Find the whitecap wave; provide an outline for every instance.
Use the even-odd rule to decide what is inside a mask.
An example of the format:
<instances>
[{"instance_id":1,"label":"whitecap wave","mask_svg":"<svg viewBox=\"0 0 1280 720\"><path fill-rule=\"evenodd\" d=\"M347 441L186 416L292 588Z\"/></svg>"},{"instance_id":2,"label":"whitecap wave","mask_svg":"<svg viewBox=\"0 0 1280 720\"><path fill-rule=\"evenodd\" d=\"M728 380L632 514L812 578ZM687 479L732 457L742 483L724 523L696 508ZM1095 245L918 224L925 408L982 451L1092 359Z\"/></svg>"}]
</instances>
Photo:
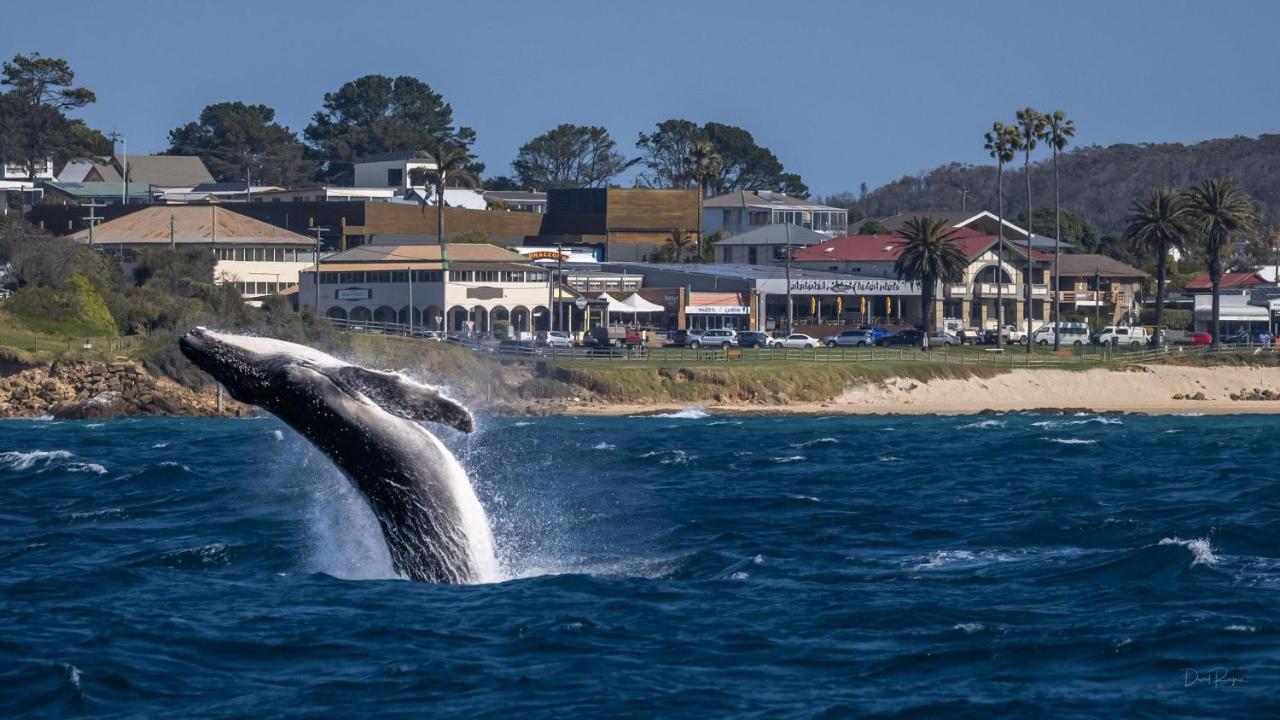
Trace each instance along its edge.
<instances>
[{"instance_id":1,"label":"whitecap wave","mask_svg":"<svg viewBox=\"0 0 1280 720\"><path fill-rule=\"evenodd\" d=\"M800 500L817 503L821 503L821 499L813 496L797 494L788 494L787 497L794 500Z\"/></svg>"},{"instance_id":2,"label":"whitecap wave","mask_svg":"<svg viewBox=\"0 0 1280 720\"><path fill-rule=\"evenodd\" d=\"M535 423L528 421L518 421L513 423L513 427L525 427L533 425Z\"/></svg>"},{"instance_id":3,"label":"whitecap wave","mask_svg":"<svg viewBox=\"0 0 1280 720\"><path fill-rule=\"evenodd\" d=\"M1002 420L990 419L983 420L960 425L958 429L991 429L1004 427L1006 423Z\"/></svg>"},{"instance_id":4,"label":"whitecap wave","mask_svg":"<svg viewBox=\"0 0 1280 720\"><path fill-rule=\"evenodd\" d=\"M1226 626L1225 630L1232 632L1242 632L1251 633L1257 631L1257 627L1252 625L1247 625L1234 624Z\"/></svg>"},{"instance_id":5,"label":"whitecap wave","mask_svg":"<svg viewBox=\"0 0 1280 720\"><path fill-rule=\"evenodd\" d=\"M678 411L669 413L663 413L641 416L632 416L636 417L663 418L676 419L700 419L709 417L709 414L704 407L696 406L688 406Z\"/></svg>"},{"instance_id":6,"label":"whitecap wave","mask_svg":"<svg viewBox=\"0 0 1280 720\"><path fill-rule=\"evenodd\" d=\"M617 445L603 441L602 441L593 446L593 449L598 450L611 450L616 449Z\"/></svg>"},{"instance_id":7,"label":"whitecap wave","mask_svg":"<svg viewBox=\"0 0 1280 720\"><path fill-rule=\"evenodd\" d=\"M903 461L903 458L895 456L881 456L877 458L881 462L889 463L894 462L899 462Z\"/></svg>"},{"instance_id":8,"label":"whitecap wave","mask_svg":"<svg viewBox=\"0 0 1280 720\"><path fill-rule=\"evenodd\" d=\"M104 466L96 463L88 463L71 460L75 457L70 451L63 450L45 451L40 449L28 452L10 451L0 453L0 467L18 471L33 469L37 463L42 463L38 471L42 472L47 469L54 468L63 469L69 472L92 472L98 474L106 474L107 470Z\"/></svg>"},{"instance_id":9,"label":"whitecap wave","mask_svg":"<svg viewBox=\"0 0 1280 720\"><path fill-rule=\"evenodd\" d=\"M791 444L791 447L799 449L811 447L823 444L834 444L839 442L837 438L831 437L822 437L813 440Z\"/></svg>"},{"instance_id":10,"label":"whitecap wave","mask_svg":"<svg viewBox=\"0 0 1280 720\"><path fill-rule=\"evenodd\" d=\"M282 430L276 429L272 431L273 438L278 442L283 441L284 437Z\"/></svg>"},{"instance_id":11,"label":"whitecap wave","mask_svg":"<svg viewBox=\"0 0 1280 720\"><path fill-rule=\"evenodd\" d=\"M1192 566L1198 565L1215 566L1219 559L1214 553L1209 538L1199 538L1187 540L1175 536L1170 538L1162 538L1157 545L1163 546L1170 545L1180 545L1186 548L1191 552L1193 557Z\"/></svg>"},{"instance_id":12,"label":"whitecap wave","mask_svg":"<svg viewBox=\"0 0 1280 720\"><path fill-rule=\"evenodd\" d=\"M792 455L794 456L776 457L772 458L772 462L779 464L783 464L795 462L800 462L806 460L805 456L799 455Z\"/></svg>"},{"instance_id":13,"label":"whitecap wave","mask_svg":"<svg viewBox=\"0 0 1280 720\"><path fill-rule=\"evenodd\" d=\"M968 622L966 623L959 623L953 626L953 629L968 634L974 634L985 630L985 625L978 622Z\"/></svg>"},{"instance_id":14,"label":"whitecap wave","mask_svg":"<svg viewBox=\"0 0 1280 720\"><path fill-rule=\"evenodd\" d=\"M1067 445L1090 445L1097 444L1098 440L1094 439L1070 438L1047 438L1040 438L1049 442Z\"/></svg>"},{"instance_id":15,"label":"whitecap wave","mask_svg":"<svg viewBox=\"0 0 1280 720\"><path fill-rule=\"evenodd\" d=\"M1052 429L1084 425L1092 423L1107 425L1124 425L1123 420L1118 418L1101 416L1095 416L1083 419L1065 420L1044 420L1031 423L1031 427L1037 427L1047 429Z\"/></svg>"},{"instance_id":16,"label":"whitecap wave","mask_svg":"<svg viewBox=\"0 0 1280 720\"><path fill-rule=\"evenodd\" d=\"M165 448L169 446L169 442L160 442L152 445L151 447L154 449L160 449Z\"/></svg>"}]
</instances>

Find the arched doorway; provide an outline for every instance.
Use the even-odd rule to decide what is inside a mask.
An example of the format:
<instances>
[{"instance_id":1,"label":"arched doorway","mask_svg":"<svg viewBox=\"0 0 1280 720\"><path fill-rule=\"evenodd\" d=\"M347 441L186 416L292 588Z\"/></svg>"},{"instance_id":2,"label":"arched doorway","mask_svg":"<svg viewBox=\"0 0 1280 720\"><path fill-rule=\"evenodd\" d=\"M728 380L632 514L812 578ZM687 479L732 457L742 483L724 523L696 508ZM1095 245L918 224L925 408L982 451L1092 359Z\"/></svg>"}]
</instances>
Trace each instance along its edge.
<instances>
[{"instance_id":1,"label":"arched doorway","mask_svg":"<svg viewBox=\"0 0 1280 720\"><path fill-rule=\"evenodd\" d=\"M325 314L329 319L340 320L347 320L348 316L346 310L340 307L330 307Z\"/></svg>"},{"instance_id":2,"label":"arched doorway","mask_svg":"<svg viewBox=\"0 0 1280 720\"><path fill-rule=\"evenodd\" d=\"M524 306L517 306L511 310L511 325L514 332L528 332L530 328L530 314L528 308Z\"/></svg>"},{"instance_id":3,"label":"arched doorway","mask_svg":"<svg viewBox=\"0 0 1280 720\"><path fill-rule=\"evenodd\" d=\"M435 329L433 324L431 328L426 328L423 323L424 318L421 310L417 308L412 308L412 324L415 330L422 329ZM410 324L410 308L406 306L399 309L397 314L398 322L406 325Z\"/></svg>"},{"instance_id":4,"label":"arched doorway","mask_svg":"<svg viewBox=\"0 0 1280 720\"><path fill-rule=\"evenodd\" d=\"M444 319L444 310L440 306L434 305L429 305L422 313L422 320L424 327L434 330L441 330L445 328Z\"/></svg>"},{"instance_id":5,"label":"arched doorway","mask_svg":"<svg viewBox=\"0 0 1280 720\"><path fill-rule=\"evenodd\" d=\"M468 320L468 311L463 306L453 306L448 310L446 321L446 325L451 332L462 332L466 330L465 321Z\"/></svg>"},{"instance_id":6,"label":"arched doorway","mask_svg":"<svg viewBox=\"0 0 1280 720\"><path fill-rule=\"evenodd\" d=\"M398 317L395 309L389 306L380 306L374 310L373 317L374 321L384 323L394 323L398 322Z\"/></svg>"},{"instance_id":7,"label":"arched doorway","mask_svg":"<svg viewBox=\"0 0 1280 720\"><path fill-rule=\"evenodd\" d=\"M358 306L351 309L349 314L349 318L351 321L362 322L369 322L372 318L372 314L368 308L362 306Z\"/></svg>"},{"instance_id":8,"label":"arched doorway","mask_svg":"<svg viewBox=\"0 0 1280 720\"><path fill-rule=\"evenodd\" d=\"M470 318L474 323L475 332L486 334L492 332L488 310L482 306L477 305L473 307L470 314Z\"/></svg>"},{"instance_id":9,"label":"arched doorway","mask_svg":"<svg viewBox=\"0 0 1280 720\"><path fill-rule=\"evenodd\" d=\"M536 306L533 311L533 321L534 329L540 331L550 330L551 315L546 306Z\"/></svg>"}]
</instances>

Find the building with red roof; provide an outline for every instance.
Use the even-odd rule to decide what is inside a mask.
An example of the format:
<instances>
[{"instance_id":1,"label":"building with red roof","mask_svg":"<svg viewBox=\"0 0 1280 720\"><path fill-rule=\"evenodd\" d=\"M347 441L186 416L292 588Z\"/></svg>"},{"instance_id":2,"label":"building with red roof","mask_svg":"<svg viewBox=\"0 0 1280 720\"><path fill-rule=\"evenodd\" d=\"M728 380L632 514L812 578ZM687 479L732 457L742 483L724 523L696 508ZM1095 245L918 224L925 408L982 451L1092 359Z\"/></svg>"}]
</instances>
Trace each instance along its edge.
<instances>
[{"instance_id":1,"label":"building with red roof","mask_svg":"<svg viewBox=\"0 0 1280 720\"><path fill-rule=\"evenodd\" d=\"M1273 284L1256 271L1247 271L1245 272L1228 272L1223 274L1220 284L1220 290L1244 290ZM1185 291L1189 294L1196 294L1211 293L1213 289L1209 274L1205 272L1186 284Z\"/></svg>"}]
</instances>

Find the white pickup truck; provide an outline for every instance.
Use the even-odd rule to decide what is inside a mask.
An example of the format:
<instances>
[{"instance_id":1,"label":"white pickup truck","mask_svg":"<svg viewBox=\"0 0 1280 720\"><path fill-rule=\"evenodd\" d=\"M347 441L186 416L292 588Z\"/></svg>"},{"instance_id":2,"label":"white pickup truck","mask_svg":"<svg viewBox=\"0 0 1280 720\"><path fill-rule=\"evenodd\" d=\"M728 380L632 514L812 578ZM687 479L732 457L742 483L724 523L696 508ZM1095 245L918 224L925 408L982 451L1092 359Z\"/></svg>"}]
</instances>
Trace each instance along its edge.
<instances>
[{"instance_id":1,"label":"white pickup truck","mask_svg":"<svg viewBox=\"0 0 1280 720\"><path fill-rule=\"evenodd\" d=\"M1025 330L1021 330L1015 325L1006 325L1001 328L1000 332L1006 343L1021 343L1026 341L1027 335Z\"/></svg>"},{"instance_id":2,"label":"white pickup truck","mask_svg":"<svg viewBox=\"0 0 1280 720\"><path fill-rule=\"evenodd\" d=\"M1118 346L1118 345L1137 346L1149 345L1152 338L1145 327L1134 327L1117 326L1104 328L1098 335L1098 344Z\"/></svg>"}]
</instances>

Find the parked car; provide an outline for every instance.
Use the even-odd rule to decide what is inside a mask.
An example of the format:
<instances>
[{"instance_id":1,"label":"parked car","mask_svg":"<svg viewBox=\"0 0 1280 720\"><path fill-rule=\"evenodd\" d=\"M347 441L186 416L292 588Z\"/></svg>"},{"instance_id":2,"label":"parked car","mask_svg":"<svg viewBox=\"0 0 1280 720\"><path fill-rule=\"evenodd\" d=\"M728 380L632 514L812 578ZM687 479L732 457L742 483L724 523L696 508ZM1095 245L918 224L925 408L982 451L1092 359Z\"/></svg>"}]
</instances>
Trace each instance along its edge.
<instances>
[{"instance_id":1,"label":"parked car","mask_svg":"<svg viewBox=\"0 0 1280 720\"><path fill-rule=\"evenodd\" d=\"M960 338L946 330L939 330L929 334L929 343L931 347L950 346L957 346L961 344Z\"/></svg>"},{"instance_id":2,"label":"parked car","mask_svg":"<svg viewBox=\"0 0 1280 720\"><path fill-rule=\"evenodd\" d=\"M917 329L906 329L877 341L877 346L885 347L894 346L921 346L923 341L924 332Z\"/></svg>"},{"instance_id":3,"label":"parked car","mask_svg":"<svg viewBox=\"0 0 1280 720\"><path fill-rule=\"evenodd\" d=\"M775 343L774 338L764 332L752 331L745 331L738 334L738 346L745 348L765 348L772 347Z\"/></svg>"},{"instance_id":4,"label":"parked car","mask_svg":"<svg viewBox=\"0 0 1280 720\"><path fill-rule=\"evenodd\" d=\"M1144 345L1148 345L1152 338L1145 327L1114 326L1107 332L1105 327L1103 332L1099 333L1098 342L1104 345L1125 345L1134 347Z\"/></svg>"},{"instance_id":5,"label":"parked car","mask_svg":"<svg viewBox=\"0 0 1280 720\"><path fill-rule=\"evenodd\" d=\"M610 326L594 326L588 332L583 344L592 347L638 347L647 345L647 334L643 331L630 327L614 325Z\"/></svg>"},{"instance_id":6,"label":"parked car","mask_svg":"<svg viewBox=\"0 0 1280 720\"><path fill-rule=\"evenodd\" d=\"M702 331L700 335L690 340L688 346L695 349L702 347L725 348L738 345L737 332L731 329L723 328L721 329L709 329Z\"/></svg>"},{"instance_id":7,"label":"parked car","mask_svg":"<svg viewBox=\"0 0 1280 720\"><path fill-rule=\"evenodd\" d=\"M836 335L829 336L824 339L824 344L829 347L846 346L860 346L864 347L874 345L876 338L873 330L867 329L860 329L856 330L846 330Z\"/></svg>"},{"instance_id":8,"label":"parked car","mask_svg":"<svg viewBox=\"0 0 1280 720\"><path fill-rule=\"evenodd\" d=\"M554 348L559 347L573 347L573 341L566 331L539 331L535 337L535 345Z\"/></svg>"},{"instance_id":9,"label":"parked car","mask_svg":"<svg viewBox=\"0 0 1280 720\"><path fill-rule=\"evenodd\" d=\"M806 334L798 333L793 333L776 342L775 345L787 348L816 348L820 345L818 339Z\"/></svg>"},{"instance_id":10,"label":"parked car","mask_svg":"<svg viewBox=\"0 0 1280 720\"><path fill-rule=\"evenodd\" d=\"M427 340L439 342L444 340L443 334L437 331L418 329L412 331L412 336Z\"/></svg>"},{"instance_id":11,"label":"parked car","mask_svg":"<svg viewBox=\"0 0 1280 720\"><path fill-rule=\"evenodd\" d=\"M878 326L863 325L860 329L870 331L873 335L873 342L890 336L894 333L886 328Z\"/></svg>"},{"instance_id":12,"label":"parked car","mask_svg":"<svg viewBox=\"0 0 1280 720\"><path fill-rule=\"evenodd\" d=\"M704 331L701 329L682 330L676 331L668 337L668 345L679 347L689 346L691 342L700 336Z\"/></svg>"},{"instance_id":13,"label":"parked car","mask_svg":"<svg viewBox=\"0 0 1280 720\"><path fill-rule=\"evenodd\" d=\"M966 344L971 345L981 344L985 342L987 334L984 330L974 327L959 329L956 334L962 345Z\"/></svg>"},{"instance_id":14,"label":"parked car","mask_svg":"<svg viewBox=\"0 0 1280 720\"><path fill-rule=\"evenodd\" d=\"M1208 345L1212 344L1212 336L1210 333L1201 331L1190 332L1190 345L1197 346Z\"/></svg>"},{"instance_id":15,"label":"parked car","mask_svg":"<svg viewBox=\"0 0 1280 720\"><path fill-rule=\"evenodd\" d=\"M1088 326L1084 323L1072 322L1063 322L1061 326L1061 334L1060 345L1082 346L1090 341ZM1038 345L1046 346L1054 343L1055 329L1052 323L1043 326L1036 330L1032 340Z\"/></svg>"},{"instance_id":16,"label":"parked car","mask_svg":"<svg viewBox=\"0 0 1280 720\"><path fill-rule=\"evenodd\" d=\"M1240 330L1235 333L1223 336L1221 342L1225 344L1239 344L1252 345L1260 342L1260 335L1253 333L1248 330Z\"/></svg>"}]
</instances>

